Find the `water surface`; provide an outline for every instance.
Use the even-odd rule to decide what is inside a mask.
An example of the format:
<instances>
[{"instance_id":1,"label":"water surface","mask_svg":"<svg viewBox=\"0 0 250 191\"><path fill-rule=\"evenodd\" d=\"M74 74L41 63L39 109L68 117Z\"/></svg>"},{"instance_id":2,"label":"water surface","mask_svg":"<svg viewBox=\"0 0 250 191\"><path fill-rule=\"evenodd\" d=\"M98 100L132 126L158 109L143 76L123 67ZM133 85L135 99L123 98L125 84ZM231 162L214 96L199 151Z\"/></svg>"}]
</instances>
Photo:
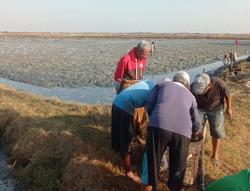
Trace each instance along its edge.
<instances>
[{"instance_id":1,"label":"water surface","mask_svg":"<svg viewBox=\"0 0 250 191\"><path fill-rule=\"evenodd\" d=\"M49 88L41 87L23 83L0 78L0 82L10 86L20 91L24 91L33 93L37 95L41 95L46 97L57 98L68 101L71 101L87 103L111 103L116 95L115 90L113 87L93 87L71 88L62 88L58 87L54 88ZM203 72L203 70L208 71L214 70L223 65L222 61L218 61L213 63L204 65L187 70L190 76L192 81L195 75L199 73ZM166 77L172 78L174 74L174 72L172 72L165 75L151 75L145 76L144 80L145 79L149 79L155 82L157 82L163 78ZM241 57L244 58L246 57Z\"/></svg>"}]
</instances>

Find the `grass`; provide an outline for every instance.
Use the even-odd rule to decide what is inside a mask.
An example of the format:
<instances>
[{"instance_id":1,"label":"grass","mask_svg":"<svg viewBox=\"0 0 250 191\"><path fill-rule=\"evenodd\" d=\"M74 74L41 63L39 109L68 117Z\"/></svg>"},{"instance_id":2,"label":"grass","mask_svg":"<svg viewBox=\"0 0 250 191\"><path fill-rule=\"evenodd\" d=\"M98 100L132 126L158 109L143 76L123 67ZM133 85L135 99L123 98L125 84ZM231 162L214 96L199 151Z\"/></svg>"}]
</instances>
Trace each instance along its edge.
<instances>
[{"instance_id":1,"label":"grass","mask_svg":"<svg viewBox=\"0 0 250 191\"><path fill-rule=\"evenodd\" d=\"M207 181L210 182L224 176L234 173L238 172L243 169L250 168L250 159L249 161L250 155L250 139L249 141L250 133L250 122L249 118L250 100L250 90L240 85L235 85L237 84L230 83L231 89L233 89L233 120L225 119L225 123L226 139L222 141L220 148L220 159L221 163L220 166L216 167L213 166L210 161L209 158L212 152L211 143L210 137L208 137L206 144L207 145L206 150L206 159L207 163L206 167L207 177Z\"/></svg>"},{"instance_id":2,"label":"grass","mask_svg":"<svg viewBox=\"0 0 250 191\"><path fill-rule=\"evenodd\" d=\"M13 168L16 178L20 183L24 190L41 191L54 191L58 190L67 191L89 190L93 191L110 190L121 191L132 190L139 190L140 186L125 178L121 167L119 156L110 150L110 128L111 122L110 105L92 105L62 102L59 100L52 100L17 91L6 86L0 85L0 137L1 143L5 148L9 156L9 161ZM250 100L250 90L244 86L246 79L236 83L232 82L228 82L232 92L234 113L233 120L225 119L225 125L227 137L221 144L220 153L222 164L217 167L213 166L209 159L211 152L211 141L208 134L206 145L206 182L209 183L223 176L238 172L242 169L250 168L250 139L250 122L249 118ZM133 162L138 173L140 173L140 159ZM193 186L184 189L187 190L198 190ZM167 191L167 188L162 187L163 191Z\"/></svg>"},{"instance_id":3,"label":"grass","mask_svg":"<svg viewBox=\"0 0 250 191\"><path fill-rule=\"evenodd\" d=\"M250 89L245 86L245 83L250 80L250 76L246 78L235 82L227 82L231 90L233 109L233 119L231 120L225 117L225 123L226 139L222 141L220 148L220 158L221 162L220 166L216 167L213 166L210 161L209 158L212 152L211 141L209 136L207 136L206 147L206 173L208 183L213 181L221 177L234 173L238 172L243 169L250 168L250 139L249 141L250 133L250 121L249 117L250 103ZM244 71L247 71L249 74L250 63L243 64Z\"/></svg>"}]
</instances>

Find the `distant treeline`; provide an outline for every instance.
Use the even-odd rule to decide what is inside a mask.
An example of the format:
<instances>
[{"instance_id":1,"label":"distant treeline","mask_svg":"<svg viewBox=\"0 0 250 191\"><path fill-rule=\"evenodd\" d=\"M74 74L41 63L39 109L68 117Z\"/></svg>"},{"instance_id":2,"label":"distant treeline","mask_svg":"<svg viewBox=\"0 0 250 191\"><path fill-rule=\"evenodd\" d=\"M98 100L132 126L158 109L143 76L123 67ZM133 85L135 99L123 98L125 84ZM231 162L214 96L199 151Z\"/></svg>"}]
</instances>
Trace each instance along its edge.
<instances>
[{"instance_id":1,"label":"distant treeline","mask_svg":"<svg viewBox=\"0 0 250 191\"><path fill-rule=\"evenodd\" d=\"M81 32L77 33L53 32L16 32L1 31L0 36L4 36L27 37L46 37L67 38L101 38L99 39L106 38L113 38L138 39L233 39L250 40L250 34L241 34L219 33L85 33Z\"/></svg>"}]
</instances>

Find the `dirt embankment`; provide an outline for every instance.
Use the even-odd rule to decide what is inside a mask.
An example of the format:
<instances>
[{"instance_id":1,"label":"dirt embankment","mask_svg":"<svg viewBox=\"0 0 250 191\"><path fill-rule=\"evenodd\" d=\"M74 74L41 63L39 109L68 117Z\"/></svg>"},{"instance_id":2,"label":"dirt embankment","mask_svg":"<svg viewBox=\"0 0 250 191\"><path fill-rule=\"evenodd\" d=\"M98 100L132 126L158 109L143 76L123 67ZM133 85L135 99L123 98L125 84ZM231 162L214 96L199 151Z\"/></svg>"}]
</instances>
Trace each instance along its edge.
<instances>
[{"instance_id":1,"label":"dirt embankment","mask_svg":"<svg viewBox=\"0 0 250 191\"><path fill-rule=\"evenodd\" d=\"M110 125L111 117L110 113L111 105L89 105L65 103L57 100L49 100L41 97L37 97L30 94L22 93L1 85L0 88L1 93L0 112L0 141L5 145L10 156L9 163L13 166L15 175L20 184L25 190L44 191L53 191L57 190L68 191L89 190L94 191L109 190L128 191L139 190L140 186L126 179L120 166L120 161L118 156L110 150ZM250 156L250 132L249 127L250 89L245 86L246 81L250 80L249 78L235 82L227 81L232 93L234 114L233 120L225 119L225 125L227 138L222 142L220 152L221 166L215 167L210 163L211 147L211 141L208 137L206 144L206 182L210 182L224 176L237 172L242 169L249 168L250 164L249 160ZM134 154L134 169L139 175L141 163L141 151ZM194 186L184 189L194 191L198 189ZM167 191L167 187L161 186L163 191ZM249 63L245 65L249 70Z\"/></svg>"},{"instance_id":2,"label":"dirt embankment","mask_svg":"<svg viewBox=\"0 0 250 191\"><path fill-rule=\"evenodd\" d=\"M16 32L2 31L1 33L0 31L0 36L4 36L9 35L7 36L24 37L46 37L67 38L85 38L106 39L140 39L138 38L147 39L234 39L249 40L250 38L250 34L218 33L88 33L80 32L76 33L56 32Z\"/></svg>"}]
</instances>

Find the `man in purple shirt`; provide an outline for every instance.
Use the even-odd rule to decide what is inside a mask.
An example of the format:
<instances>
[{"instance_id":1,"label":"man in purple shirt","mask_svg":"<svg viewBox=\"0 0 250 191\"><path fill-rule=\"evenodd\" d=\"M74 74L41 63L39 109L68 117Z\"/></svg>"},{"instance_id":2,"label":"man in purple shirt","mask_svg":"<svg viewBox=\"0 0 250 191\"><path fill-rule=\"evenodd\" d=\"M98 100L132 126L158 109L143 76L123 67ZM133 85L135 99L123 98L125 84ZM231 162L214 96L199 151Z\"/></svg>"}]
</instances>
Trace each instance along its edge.
<instances>
[{"instance_id":1,"label":"man in purple shirt","mask_svg":"<svg viewBox=\"0 0 250 191\"><path fill-rule=\"evenodd\" d=\"M185 172L188 153L188 148L192 133L196 134L200 128L200 124L198 118L197 106L195 98L189 90L190 82L190 77L186 72L182 71L176 73L173 79L173 82L168 81L164 81L156 85L152 91L146 106L149 116L149 130L143 162L142 175L141 179L144 186L144 191L157 190L158 180L157 174L160 164L161 159L168 146L169 148L169 175L168 186L171 191L177 191L181 189L183 182Z\"/></svg>"}]
</instances>

